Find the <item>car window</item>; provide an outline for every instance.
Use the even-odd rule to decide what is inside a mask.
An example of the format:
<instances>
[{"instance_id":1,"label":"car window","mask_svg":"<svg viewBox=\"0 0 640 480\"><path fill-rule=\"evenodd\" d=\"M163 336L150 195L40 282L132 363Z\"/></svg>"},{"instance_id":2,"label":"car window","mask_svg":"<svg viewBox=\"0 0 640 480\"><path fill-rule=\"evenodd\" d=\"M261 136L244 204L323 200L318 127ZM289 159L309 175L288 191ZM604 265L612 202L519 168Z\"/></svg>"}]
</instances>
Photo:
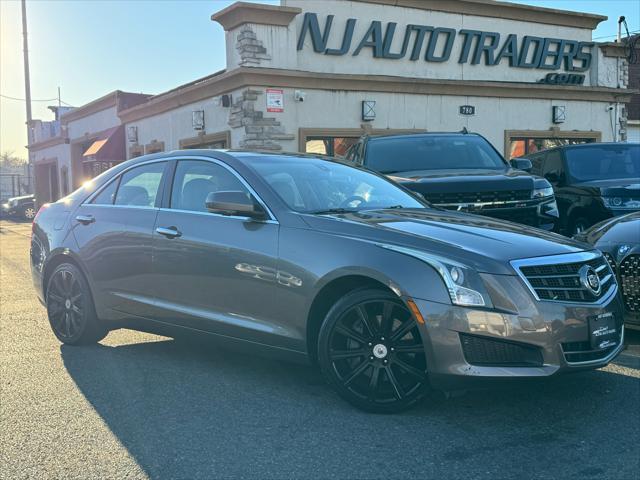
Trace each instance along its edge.
<instances>
[{"instance_id":1,"label":"car window","mask_svg":"<svg viewBox=\"0 0 640 480\"><path fill-rule=\"evenodd\" d=\"M117 190L115 201L115 205L138 206L151 207L155 205L156 198L159 190L166 162L157 162L136 167L129 170L122 175L119 188Z\"/></svg>"},{"instance_id":2,"label":"car window","mask_svg":"<svg viewBox=\"0 0 640 480\"><path fill-rule=\"evenodd\" d=\"M170 207L174 209L207 212L205 202L208 195L213 192L222 191L241 191L250 196L249 191L239 179L226 168L212 162L192 160L179 161L175 174L172 189Z\"/></svg>"},{"instance_id":3,"label":"car window","mask_svg":"<svg viewBox=\"0 0 640 480\"><path fill-rule=\"evenodd\" d=\"M550 173L558 174L559 175L562 171L562 153L558 150L554 150L546 153L546 157L544 162L543 171L543 175L546 175Z\"/></svg>"},{"instance_id":4,"label":"car window","mask_svg":"<svg viewBox=\"0 0 640 480\"><path fill-rule=\"evenodd\" d=\"M426 206L410 194L385 178L371 173L365 170L337 162L333 162L321 159L286 156L272 156L267 158L261 157L246 158L252 168L265 180L288 207L295 211L307 213L321 212L334 209L361 210L387 208L425 208Z\"/></svg>"},{"instance_id":5,"label":"car window","mask_svg":"<svg viewBox=\"0 0 640 480\"><path fill-rule=\"evenodd\" d=\"M113 180L105 187L102 190L97 196L95 196L91 203L99 205L112 205L114 202L115 196L120 178L119 176Z\"/></svg>"},{"instance_id":6,"label":"car window","mask_svg":"<svg viewBox=\"0 0 640 480\"><path fill-rule=\"evenodd\" d=\"M584 181L613 179L630 180L636 182L640 175L640 144L595 144L587 147L568 148L566 152L568 170L571 177L576 181Z\"/></svg>"},{"instance_id":7,"label":"car window","mask_svg":"<svg viewBox=\"0 0 640 480\"><path fill-rule=\"evenodd\" d=\"M505 169L507 165L503 159L484 138L473 135L416 135L414 136L386 137L373 139L368 142L366 152L366 167L382 173L392 173L425 170L477 169Z\"/></svg>"}]
</instances>

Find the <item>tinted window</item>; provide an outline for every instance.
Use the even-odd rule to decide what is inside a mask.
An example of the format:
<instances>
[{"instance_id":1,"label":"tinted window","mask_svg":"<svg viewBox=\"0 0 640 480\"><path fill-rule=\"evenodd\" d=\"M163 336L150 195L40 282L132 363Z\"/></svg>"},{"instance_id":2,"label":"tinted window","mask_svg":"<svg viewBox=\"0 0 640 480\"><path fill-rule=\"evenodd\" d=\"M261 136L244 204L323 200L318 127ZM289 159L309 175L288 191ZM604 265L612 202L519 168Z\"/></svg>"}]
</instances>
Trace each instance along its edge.
<instances>
[{"instance_id":1,"label":"tinted window","mask_svg":"<svg viewBox=\"0 0 640 480\"><path fill-rule=\"evenodd\" d=\"M249 191L235 175L225 168L215 163L204 161L179 161L176 171L172 189L171 202L171 208L185 210L206 212L205 200L210 193L220 191L241 191L249 195Z\"/></svg>"},{"instance_id":2,"label":"tinted window","mask_svg":"<svg viewBox=\"0 0 640 480\"><path fill-rule=\"evenodd\" d=\"M373 139L368 143L366 151L366 166L382 173L389 173L422 170L477 169L504 169L506 165L502 158L487 141L480 137L471 135L465 136L457 136L418 135L392 138L383 138Z\"/></svg>"},{"instance_id":3,"label":"tinted window","mask_svg":"<svg viewBox=\"0 0 640 480\"><path fill-rule=\"evenodd\" d=\"M339 208L354 210L376 209L393 207L418 208L426 207L411 195L386 179L363 170L335 162L305 157L271 156L267 158L261 157L246 158L247 162L273 189L277 194L292 210L309 213Z\"/></svg>"},{"instance_id":4,"label":"tinted window","mask_svg":"<svg viewBox=\"0 0 640 480\"><path fill-rule=\"evenodd\" d=\"M546 174L553 173L559 175L561 174L563 169L562 164L562 153L558 150L552 150L554 151L547 152L544 157L543 175L548 175Z\"/></svg>"},{"instance_id":5,"label":"tinted window","mask_svg":"<svg viewBox=\"0 0 640 480\"><path fill-rule=\"evenodd\" d=\"M113 180L95 197L91 203L101 205L112 205L114 202L116 192L119 181L119 176Z\"/></svg>"},{"instance_id":6,"label":"tinted window","mask_svg":"<svg viewBox=\"0 0 640 480\"><path fill-rule=\"evenodd\" d=\"M565 153L567 160L567 166L570 176L577 181L583 181L609 179L632 179L636 182L640 175L640 144L618 144L616 145L599 145L577 148L568 148Z\"/></svg>"},{"instance_id":7,"label":"tinted window","mask_svg":"<svg viewBox=\"0 0 640 480\"><path fill-rule=\"evenodd\" d=\"M117 191L115 205L140 206L151 207L155 205L156 198L159 190L166 162L158 162L133 168L122 175L119 187Z\"/></svg>"}]
</instances>

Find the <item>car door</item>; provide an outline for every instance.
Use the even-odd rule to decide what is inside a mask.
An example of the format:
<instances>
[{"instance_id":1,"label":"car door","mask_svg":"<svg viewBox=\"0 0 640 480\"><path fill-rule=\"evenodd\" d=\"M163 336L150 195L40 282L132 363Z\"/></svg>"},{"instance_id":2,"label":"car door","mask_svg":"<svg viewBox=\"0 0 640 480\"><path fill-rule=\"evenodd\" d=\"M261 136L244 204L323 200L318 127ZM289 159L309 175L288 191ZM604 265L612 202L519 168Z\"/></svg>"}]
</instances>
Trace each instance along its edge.
<instances>
[{"instance_id":1,"label":"car door","mask_svg":"<svg viewBox=\"0 0 640 480\"><path fill-rule=\"evenodd\" d=\"M162 194L162 183L167 161L156 161L135 166L125 171L106 185L103 189L79 207L75 214L73 232L79 247L79 254L91 278L97 308L106 318L115 319L131 315L146 316L153 314L154 293L149 280L152 272L152 234Z\"/></svg>"},{"instance_id":2,"label":"car door","mask_svg":"<svg viewBox=\"0 0 640 480\"><path fill-rule=\"evenodd\" d=\"M278 232L279 226L275 219L257 221L246 218L211 213L206 209L205 200L210 193L218 191L239 191L255 196L245 181L225 164L211 159L180 159L177 163L167 204L159 211L154 234L154 274L159 295L159 316L162 321L221 334L273 345L288 346L287 334L275 318L278 278L277 270Z\"/></svg>"}]
</instances>

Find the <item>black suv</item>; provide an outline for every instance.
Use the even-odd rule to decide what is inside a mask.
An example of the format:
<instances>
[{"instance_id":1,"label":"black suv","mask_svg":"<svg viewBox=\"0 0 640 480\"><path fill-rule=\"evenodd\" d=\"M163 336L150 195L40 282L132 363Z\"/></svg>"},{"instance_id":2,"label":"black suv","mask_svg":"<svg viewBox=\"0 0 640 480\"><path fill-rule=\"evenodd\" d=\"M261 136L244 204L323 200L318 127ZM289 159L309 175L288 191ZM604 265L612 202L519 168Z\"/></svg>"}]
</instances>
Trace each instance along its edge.
<instances>
[{"instance_id":1,"label":"black suv","mask_svg":"<svg viewBox=\"0 0 640 480\"><path fill-rule=\"evenodd\" d=\"M447 209L468 212L507 220L548 230L553 230L559 215L552 187L545 179L534 176L524 171L531 168L531 162L526 159L518 159L508 163L498 151L481 135L464 132L457 133L422 133L402 135L364 136L347 153L346 160L350 162L382 173L411 190L420 194L432 204Z\"/></svg>"},{"instance_id":2,"label":"black suv","mask_svg":"<svg viewBox=\"0 0 640 480\"><path fill-rule=\"evenodd\" d=\"M592 143L588 144L562 146L536 153L528 156L533 166L531 171L546 178L553 185L560 213L559 231L569 235L573 235L582 231L594 224L608 218L640 210L640 143Z\"/></svg>"}]
</instances>

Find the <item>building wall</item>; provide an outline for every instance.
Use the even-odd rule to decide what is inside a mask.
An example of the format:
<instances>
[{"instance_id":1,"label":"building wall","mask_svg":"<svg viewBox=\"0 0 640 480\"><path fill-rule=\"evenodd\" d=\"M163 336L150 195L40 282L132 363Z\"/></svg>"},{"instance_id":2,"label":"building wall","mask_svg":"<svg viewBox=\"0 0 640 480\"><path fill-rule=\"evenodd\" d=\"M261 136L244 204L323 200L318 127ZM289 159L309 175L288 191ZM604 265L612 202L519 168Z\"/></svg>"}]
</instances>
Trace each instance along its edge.
<instances>
[{"instance_id":1,"label":"building wall","mask_svg":"<svg viewBox=\"0 0 640 480\"><path fill-rule=\"evenodd\" d=\"M375 101L376 120L365 123L373 129L396 129L438 131L458 131L465 127L469 130L482 134L501 152L505 151L504 136L506 130L521 130L550 131L555 127L563 131L590 131L601 132L603 141L612 141L613 137L609 116L606 112L607 102L564 101L537 99L522 99L436 95L417 95L371 92L337 92L318 90L307 90L304 102L295 102L293 89L284 89L285 107L283 113L263 113L282 123L286 131L295 135L294 140L280 140L283 150L298 151L298 128L350 129L359 128L363 123L361 116L362 100ZM567 121L562 124L553 124L552 107L556 105L566 106ZM460 105L472 105L476 107L476 114L472 116L459 115ZM263 99L260 108L267 110ZM253 86L255 90L265 90Z\"/></svg>"},{"instance_id":2,"label":"building wall","mask_svg":"<svg viewBox=\"0 0 640 480\"><path fill-rule=\"evenodd\" d=\"M199 131L194 130L192 123L192 112L198 110L205 110L205 129L203 134L211 134L220 132L231 131L231 147L238 147L243 136L239 129L232 129L229 124L230 107L222 107L220 98L216 97L182 106L178 108L126 124L126 128L133 126L137 129L138 145L144 147L154 142L163 142L165 151L179 149L181 140L192 138L198 136ZM242 90L231 91L232 99L240 98ZM131 158L131 148L128 148L128 158ZM130 142L129 147L133 146Z\"/></svg>"},{"instance_id":3,"label":"building wall","mask_svg":"<svg viewBox=\"0 0 640 480\"><path fill-rule=\"evenodd\" d=\"M91 135L116 126L120 125L120 120L117 114L117 109L115 105L113 107L105 109L78 119L68 122L67 127L67 136L73 141L83 137L87 134Z\"/></svg>"},{"instance_id":4,"label":"building wall","mask_svg":"<svg viewBox=\"0 0 640 480\"><path fill-rule=\"evenodd\" d=\"M352 55L373 21L381 21L383 37L389 21L397 24L390 52L400 52L406 26L412 24L449 28L458 31L464 29L499 33L501 43L511 34L517 34L519 47L525 35L591 42L591 29L522 22L513 20L466 15L340 0L285 0L282 5L296 7L303 10L288 27L252 24L240 25L227 32L227 69L243 65L243 60L238 43L244 30L250 28L266 50L266 55L259 59L259 63L250 66L345 74L349 73L454 80L485 80L527 82L535 82L554 70L510 67L506 58L495 66L485 66L483 61L476 65L472 64L471 60L476 40L473 41L469 60L462 64L458 62L464 41L461 35L456 35L450 59L444 62L428 62L424 60L429 33L425 35L419 59L414 61L409 60L416 32L411 35L406 57L399 59L374 58L370 47L364 47L357 56ZM327 48L340 49L348 18L356 18L356 22L349 52L343 55L330 55L314 52L309 34L302 50L297 50L297 43L304 19L305 12L317 13L321 33L323 32L328 15L334 15ZM598 58L597 48L592 48L593 68L585 73L585 85L615 86L615 80L609 77L609 70L615 67L615 59ZM602 62L599 71L595 66L598 60ZM563 67L556 72L565 72ZM443 35L439 45L444 43Z\"/></svg>"}]
</instances>

